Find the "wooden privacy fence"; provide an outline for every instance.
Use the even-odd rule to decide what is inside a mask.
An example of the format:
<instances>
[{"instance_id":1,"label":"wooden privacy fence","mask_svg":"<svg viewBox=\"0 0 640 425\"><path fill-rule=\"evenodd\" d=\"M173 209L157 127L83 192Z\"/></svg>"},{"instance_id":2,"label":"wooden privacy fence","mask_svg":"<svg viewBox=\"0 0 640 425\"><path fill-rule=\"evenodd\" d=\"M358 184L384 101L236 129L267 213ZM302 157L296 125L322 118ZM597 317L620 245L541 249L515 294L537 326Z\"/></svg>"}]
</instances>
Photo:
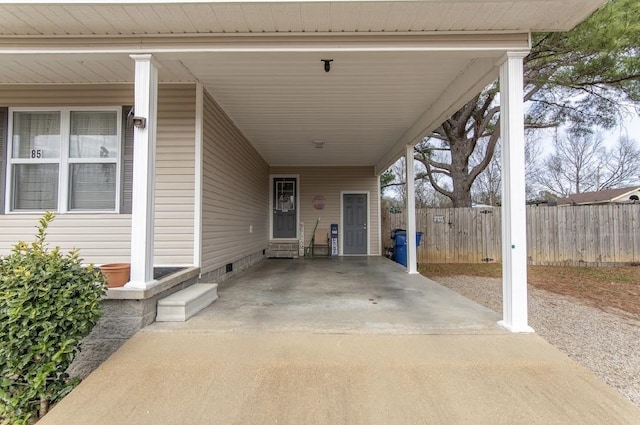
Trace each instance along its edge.
<instances>
[{"instance_id":1,"label":"wooden privacy fence","mask_svg":"<svg viewBox=\"0 0 640 425\"><path fill-rule=\"evenodd\" d=\"M552 207L542 206L527 206L527 251L529 264L560 265L609 265L619 263L640 263L640 204L610 204L606 205ZM418 250L418 263L476 263L501 261L501 208L428 208L416 210L417 230L424 232L423 240ZM382 240L385 248L392 249L391 230L398 228L406 229L404 212L393 214L386 208L382 213Z\"/></svg>"}]
</instances>

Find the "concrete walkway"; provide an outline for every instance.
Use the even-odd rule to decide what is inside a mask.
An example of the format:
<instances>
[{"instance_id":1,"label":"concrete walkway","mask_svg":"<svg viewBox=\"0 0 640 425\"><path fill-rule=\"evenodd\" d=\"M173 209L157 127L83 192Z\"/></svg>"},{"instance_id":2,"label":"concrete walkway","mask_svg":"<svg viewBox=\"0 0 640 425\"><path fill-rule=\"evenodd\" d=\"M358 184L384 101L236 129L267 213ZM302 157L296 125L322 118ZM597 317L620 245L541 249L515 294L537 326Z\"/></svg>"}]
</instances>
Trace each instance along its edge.
<instances>
[{"instance_id":1,"label":"concrete walkway","mask_svg":"<svg viewBox=\"0 0 640 425\"><path fill-rule=\"evenodd\" d=\"M460 424L478 425L521 424L640 424L640 410L536 335L508 334L493 325L498 318L487 310L419 276L408 276L385 259L352 259L336 262L281 261L267 262L234 279L220 291L220 300L187 324L155 324L138 333L44 418L39 424L315 424L321 425ZM433 316L436 325L419 323L430 316L420 308L440 309L459 321L447 329ZM317 297L299 298L308 291L302 283L295 285L292 276L312 284ZM392 275L389 288L380 288L377 274ZM322 274L322 280L306 281L305 272ZM467 314L479 320L475 325L461 317ZM290 273L281 273L282 266Z\"/></svg>"}]
</instances>

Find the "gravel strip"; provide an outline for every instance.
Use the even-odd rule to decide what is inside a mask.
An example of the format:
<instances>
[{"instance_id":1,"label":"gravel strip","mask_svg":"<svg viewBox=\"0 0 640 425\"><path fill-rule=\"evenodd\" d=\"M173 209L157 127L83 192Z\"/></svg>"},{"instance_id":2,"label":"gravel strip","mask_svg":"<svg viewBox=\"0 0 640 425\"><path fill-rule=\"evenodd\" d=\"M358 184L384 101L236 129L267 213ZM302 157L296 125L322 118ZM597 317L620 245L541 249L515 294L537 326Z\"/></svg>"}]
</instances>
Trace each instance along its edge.
<instances>
[{"instance_id":1,"label":"gravel strip","mask_svg":"<svg viewBox=\"0 0 640 425\"><path fill-rule=\"evenodd\" d=\"M640 407L640 320L607 312L582 304L576 298L555 294L529 286L529 323L539 335L584 366L605 382L616 389ZM502 285L500 279L463 276L434 278L437 282L497 312L502 315Z\"/></svg>"}]
</instances>

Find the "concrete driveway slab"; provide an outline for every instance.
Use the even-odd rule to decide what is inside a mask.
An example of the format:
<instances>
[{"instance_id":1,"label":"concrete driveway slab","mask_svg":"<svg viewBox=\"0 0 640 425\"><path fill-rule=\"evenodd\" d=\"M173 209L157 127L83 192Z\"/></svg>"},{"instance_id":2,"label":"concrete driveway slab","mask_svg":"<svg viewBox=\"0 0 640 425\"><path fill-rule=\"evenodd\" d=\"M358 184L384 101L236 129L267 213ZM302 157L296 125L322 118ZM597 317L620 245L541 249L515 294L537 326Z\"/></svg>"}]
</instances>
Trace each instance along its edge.
<instances>
[{"instance_id":1,"label":"concrete driveway slab","mask_svg":"<svg viewBox=\"0 0 640 425\"><path fill-rule=\"evenodd\" d=\"M290 333L252 333L148 332L142 331L126 344L41 421L42 425L170 424L401 425L409 424L452 425L565 425L640 424L640 410L536 335L321 335Z\"/></svg>"},{"instance_id":2,"label":"concrete driveway slab","mask_svg":"<svg viewBox=\"0 0 640 425\"><path fill-rule=\"evenodd\" d=\"M334 260L266 261L220 286L220 299L186 323L154 323L133 337L44 418L38 425L200 424L247 425L275 424L296 425L519 425L639 425L640 409L536 335L511 334L497 326L497 314L419 275L407 275L402 268L383 258L345 258Z\"/></svg>"},{"instance_id":3,"label":"concrete driveway slab","mask_svg":"<svg viewBox=\"0 0 640 425\"><path fill-rule=\"evenodd\" d=\"M408 275L403 267L383 257L342 257L334 259L292 260L266 260L224 283L218 289L219 299L186 323L156 323L151 326L156 330L179 330L217 332L245 332L249 331L272 332L411 334L441 333L506 332L496 324L500 319L494 312L420 275Z\"/></svg>"}]
</instances>

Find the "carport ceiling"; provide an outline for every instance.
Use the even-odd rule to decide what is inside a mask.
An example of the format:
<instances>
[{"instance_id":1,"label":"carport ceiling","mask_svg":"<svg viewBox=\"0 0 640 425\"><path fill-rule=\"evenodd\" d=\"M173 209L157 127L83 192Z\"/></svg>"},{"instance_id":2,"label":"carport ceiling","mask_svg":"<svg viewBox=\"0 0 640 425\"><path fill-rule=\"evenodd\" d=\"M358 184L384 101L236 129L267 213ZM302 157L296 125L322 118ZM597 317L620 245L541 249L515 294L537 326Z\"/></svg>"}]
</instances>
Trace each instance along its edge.
<instances>
[{"instance_id":1,"label":"carport ceiling","mask_svg":"<svg viewBox=\"0 0 640 425\"><path fill-rule=\"evenodd\" d=\"M382 161L414 123L455 85L466 84L469 88L482 79L483 73L453 83L478 63L496 63L504 53L498 50L474 51L324 51L154 53L160 65L159 74L161 83L199 81L270 165L342 166L375 165ZM4 55L0 65L0 82L7 84L86 84L133 83L134 63L125 53L68 54ZM322 59L332 59L330 72L325 72ZM526 36L520 36L519 49L526 48ZM323 141L323 149L316 148L314 141ZM458 100L445 98L446 107ZM475 92L464 92L465 100Z\"/></svg>"},{"instance_id":2,"label":"carport ceiling","mask_svg":"<svg viewBox=\"0 0 640 425\"><path fill-rule=\"evenodd\" d=\"M529 31L570 29L605 0L521 0L299 1L200 1L143 0L91 1L24 0L3 2L0 6L0 84L41 83L131 83L134 77L130 53L152 53L159 60L161 82L201 82L270 165L373 165L379 173L397 158L407 144L414 143L497 76L497 65L506 51L526 51ZM321 59L333 59L329 73L324 71ZM317 149L313 141L324 141L323 149Z\"/></svg>"},{"instance_id":3,"label":"carport ceiling","mask_svg":"<svg viewBox=\"0 0 640 425\"><path fill-rule=\"evenodd\" d=\"M603 0L371 0L344 1L306 0L245 1L233 0L212 1L202 0L114 0L68 1L45 0L5 0L0 6L0 36L31 35L49 36L54 35L126 35L216 33L335 32L379 32L515 31L541 31L568 30L602 4Z\"/></svg>"},{"instance_id":4,"label":"carport ceiling","mask_svg":"<svg viewBox=\"0 0 640 425\"><path fill-rule=\"evenodd\" d=\"M184 58L182 62L198 78L270 165L374 165L382 158L413 124L442 94L452 81L475 59L461 53L369 52L307 52L303 53L246 53L201 55ZM325 72L322 59L333 59L330 72ZM315 148L314 140L324 142L322 149Z\"/></svg>"}]
</instances>

